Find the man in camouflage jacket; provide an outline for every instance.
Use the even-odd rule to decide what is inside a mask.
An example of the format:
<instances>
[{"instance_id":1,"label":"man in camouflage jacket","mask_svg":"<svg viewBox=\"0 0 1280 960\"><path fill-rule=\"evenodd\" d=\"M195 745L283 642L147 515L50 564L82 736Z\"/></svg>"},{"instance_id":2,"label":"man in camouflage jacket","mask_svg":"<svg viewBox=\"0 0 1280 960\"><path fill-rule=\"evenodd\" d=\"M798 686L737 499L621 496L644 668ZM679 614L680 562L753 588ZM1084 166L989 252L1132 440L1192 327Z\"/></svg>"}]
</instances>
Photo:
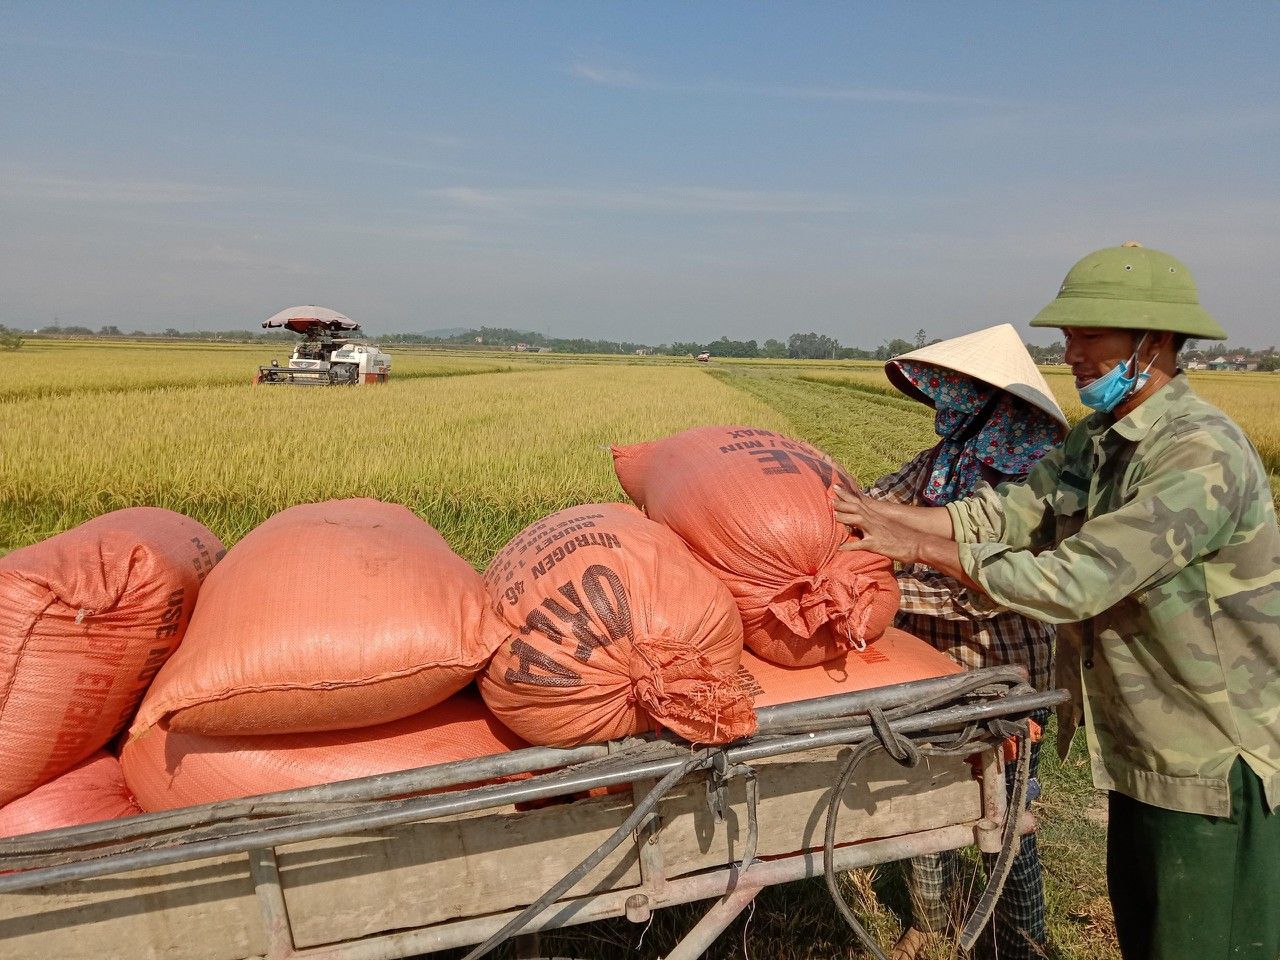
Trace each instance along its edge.
<instances>
[{"instance_id":1,"label":"man in camouflage jacket","mask_svg":"<svg viewBox=\"0 0 1280 960\"><path fill-rule=\"evenodd\" d=\"M1059 749L1065 750L1078 723L1085 725L1094 781L1109 794L1108 880L1122 954L1127 958L1278 960L1280 945L1280 540L1267 474L1256 451L1235 422L1196 395L1175 363L1177 351L1188 336L1224 339L1226 335L1199 305L1194 283L1182 264L1165 254L1130 244L1093 253L1071 269L1056 298L1032 323L1062 328L1081 400L1101 411L1078 422L1065 442L1034 466L1025 484L979 489L973 496L935 509L878 504L857 491L837 494L837 516L865 535L848 546L932 566L1013 611L1059 625L1058 682L1074 691L1074 702L1060 718Z\"/></svg>"}]
</instances>

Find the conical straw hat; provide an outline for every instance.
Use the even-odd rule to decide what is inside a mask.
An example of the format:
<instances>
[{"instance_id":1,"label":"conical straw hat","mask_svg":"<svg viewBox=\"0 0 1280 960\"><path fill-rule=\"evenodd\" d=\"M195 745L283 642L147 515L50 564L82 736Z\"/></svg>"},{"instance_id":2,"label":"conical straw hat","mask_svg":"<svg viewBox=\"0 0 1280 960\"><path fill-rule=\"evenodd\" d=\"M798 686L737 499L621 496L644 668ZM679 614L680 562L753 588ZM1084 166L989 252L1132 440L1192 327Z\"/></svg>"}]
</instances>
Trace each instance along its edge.
<instances>
[{"instance_id":1,"label":"conical straw hat","mask_svg":"<svg viewBox=\"0 0 1280 960\"><path fill-rule=\"evenodd\" d=\"M932 405L931 401L912 386L896 366L897 360L907 360L934 365L965 374L1016 396L1048 414L1065 428L1069 428L1067 418L1055 400L1049 387L1014 327L1008 323L995 326L926 346L892 359L885 364L886 375L897 388L914 399Z\"/></svg>"}]
</instances>

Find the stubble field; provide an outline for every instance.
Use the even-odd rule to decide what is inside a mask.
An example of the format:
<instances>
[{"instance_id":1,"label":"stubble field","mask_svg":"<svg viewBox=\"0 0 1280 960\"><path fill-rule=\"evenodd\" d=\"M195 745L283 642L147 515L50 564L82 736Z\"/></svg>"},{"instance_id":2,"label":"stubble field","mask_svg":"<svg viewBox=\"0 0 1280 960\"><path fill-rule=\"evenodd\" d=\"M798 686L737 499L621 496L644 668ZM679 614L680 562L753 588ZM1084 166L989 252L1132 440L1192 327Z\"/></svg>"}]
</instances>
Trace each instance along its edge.
<instances>
[{"instance_id":1,"label":"stubble field","mask_svg":"<svg viewBox=\"0 0 1280 960\"><path fill-rule=\"evenodd\" d=\"M312 389L249 386L257 365L288 352L276 346L37 342L5 357L6 375L0 386L0 553L40 540L108 510L146 503L196 516L230 545L272 513L299 502L366 495L405 504L435 526L459 553L480 569L523 525L570 504L625 499L613 476L607 445L652 439L693 425L736 422L789 432L825 449L867 483L932 443L931 414L890 388L877 364L717 363L705 368L690 360L458 354L393 349L393 379L386 386ZM1045 751L1040 837L1050 901L1051 955L1063 958L1114 958L1103 872L1103 834L1084 756L1078 750L1060 764ZM712 956L760 958L861 957L819 882L779 887L762 895L751 920L741 919L718 943ZM1195 387L1243 424L1275 476L1280 470L1280 378L1245 374L1196 375ZM640 930L622 921L569 930L550 941L557 954L582 957L659 956L693 922L694 910L663 911L637 951ZM906 909L897 867L851 874L846 886L882 942L893 942ZM1068 376L1050 370L1048 379L1072 417L1080 414Z\"/></svg>"}]
</instances>

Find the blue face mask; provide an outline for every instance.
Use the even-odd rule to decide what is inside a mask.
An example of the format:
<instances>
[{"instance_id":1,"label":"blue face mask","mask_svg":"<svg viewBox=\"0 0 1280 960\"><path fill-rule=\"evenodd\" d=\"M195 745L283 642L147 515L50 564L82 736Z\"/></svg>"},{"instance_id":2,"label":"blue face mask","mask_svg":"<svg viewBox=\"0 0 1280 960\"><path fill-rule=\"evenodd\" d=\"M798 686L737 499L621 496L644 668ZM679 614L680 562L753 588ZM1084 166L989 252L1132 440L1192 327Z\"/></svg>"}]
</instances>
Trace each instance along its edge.
<instances>
[{"instance_id":1,"label":"blue face mask","mask_svg":"<svg viewBox=\"0 0 1280 960\"><path fill-rule=\"evenodd\" d=\"M1122 361L1105 374L1078 390L1081 403L1092 409L1109 414L1136 390L1140 389L1148 381L1150 368L1154 363L1154 357L1142 372L1132 375L1130 371L1136 369L1138 351L1145 340L1145 333L1135 347L1132 355L1128 360Z\"/></svg>"}]
</instances>

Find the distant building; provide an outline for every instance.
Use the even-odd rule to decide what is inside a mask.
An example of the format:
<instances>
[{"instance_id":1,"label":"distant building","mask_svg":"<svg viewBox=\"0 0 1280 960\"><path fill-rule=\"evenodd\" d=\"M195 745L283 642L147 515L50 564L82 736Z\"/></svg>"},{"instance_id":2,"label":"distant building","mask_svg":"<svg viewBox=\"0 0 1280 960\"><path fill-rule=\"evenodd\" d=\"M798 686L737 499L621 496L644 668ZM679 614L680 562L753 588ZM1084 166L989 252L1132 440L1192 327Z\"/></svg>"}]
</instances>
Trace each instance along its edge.
<instances>
[{"instance_id":1,"label":"distant building","mask_svg":"<svg viewBox=\"0 0 1280 960\"><path fill-rule=\"evenodd\" d=\"M1226 370L1243 372L1254 371L1258 369L1258 361L1242 355L1234 355L1229 358L1222 356L1215 358L1208 363L1209 370Z\"/></svg>"}]
</instances>

